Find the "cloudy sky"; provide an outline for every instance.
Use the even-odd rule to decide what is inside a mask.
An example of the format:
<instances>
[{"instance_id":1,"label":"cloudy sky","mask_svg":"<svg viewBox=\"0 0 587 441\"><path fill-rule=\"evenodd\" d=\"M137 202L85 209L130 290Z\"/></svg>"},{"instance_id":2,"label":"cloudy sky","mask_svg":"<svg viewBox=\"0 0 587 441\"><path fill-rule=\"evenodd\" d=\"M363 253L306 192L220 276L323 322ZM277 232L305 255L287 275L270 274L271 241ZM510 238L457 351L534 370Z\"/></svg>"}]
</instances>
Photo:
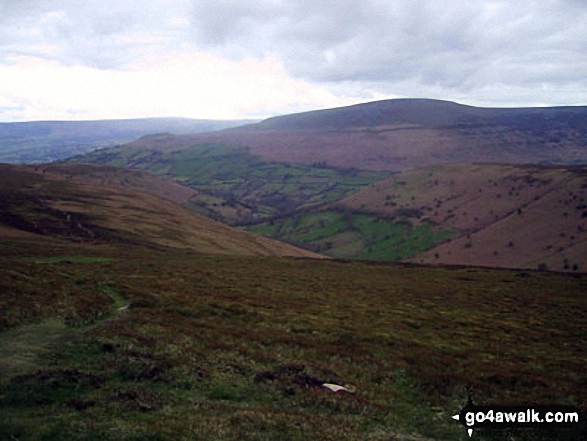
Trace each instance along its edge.
<instances>
[{"instance_id":1,"label":"cloudy sky","mask_svg":"<svg viewBox=\"0 0 587 441\"><path fill-rule=\"evenodd\" d=\"M0 122L48 119L86 119L173 116L219 119L254 118L396 97L418 97L443 99L481 106L587 105L587 0L165 0L0 0Z\"/></svg>"}]
</instances>

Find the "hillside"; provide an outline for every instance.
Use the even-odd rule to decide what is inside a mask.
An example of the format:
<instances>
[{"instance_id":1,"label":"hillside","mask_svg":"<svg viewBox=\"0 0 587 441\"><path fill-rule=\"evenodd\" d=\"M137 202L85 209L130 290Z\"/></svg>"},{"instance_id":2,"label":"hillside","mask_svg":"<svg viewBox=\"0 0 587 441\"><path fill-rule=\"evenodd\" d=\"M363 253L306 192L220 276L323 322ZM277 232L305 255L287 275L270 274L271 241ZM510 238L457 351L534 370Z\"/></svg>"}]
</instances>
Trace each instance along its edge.
<instances>
[{"instance_id":1,"label":"hillside","mask_svg":"<svg viewBox=\"0 0 587 441\"><path fill-rule=\"evenodd\" d=\"M45 163L59 160L92 151L98 148L108 147L129 142L149 134L164 133L185 134L212 131L240 125L251 121L226 121L200 120L177 118L149 118L143 119L87 121L40 121L9 123L0 123L0 162L11 163Z\"/></svg>"},{"instance_id":2,"label":"hillside","mask_svg":"<svg viewBox=\"0 0 587 441\"><path fill-rule=\"evenodd\" d=\"M365 170L398 171L435 164L473 162L564 164L579 164L587 162L587 107L520 108L515 109L477 108L449 102L430 100L387 100L340 108L276 117L258 123L211 133L192 135L144 138L132 144L133 149L161 152L176 152L193 146L214 145L229 148L247 148L248 153L261 157L265 161L309 165L319 163L334 167L353 167Z\"/></svg>"},{"instance_id":3,"label":"hillside","mask_svg":"<svg viewBox=\"0 0 587 441\"><path fill-rule=\"evenodd\" d=\"M414 258L417 262L531 268L546 268L554 270L587 271L587 167L562 167L462 164L447 166L433 166L400 173L339 202L337 206L356 212L368 212L387 219L403 218L416 225L431 223L437 231L453 231L455 237Z\"/></svg>"},{"instance_id":4,"label":"hillside","mask_svg":"<svg viewBox=\"0 0 587 441\"><path fill-rule=\"evenodd\" d=\"M93 245L120 245L131 244L151 247L158 246L195 250L202 253L246 255L281 255L305 257L317 256L282 243L245 233L204 217L192 213L177 204L137 189L98 185L70 178L68 173L55 173L55 167L43 167L0 165L0 236L6 240L16 237L26 237L32 241L47 239ZM180 187L171 185L158 187L160 192ZM94 167L94 179L102 174ZM181 198L181 193L171 192L173 197ZM75 167L70 167L70 173L75 172ZM154 178L143 178L144 182Z\"/></svg>"},{"instance_id":5,"label":"hillside","mask_svg":"<svg viewBox=\"0 0 587 441\"><path fill-rule=\"evenodd\" d=\"M140 190L182 205L186 205L194 197L198 195L197 191L173 181L162 179L148 173L116 167L91 164L65 164L46 164L34 166L34 170L39 173L53 175L101 186L129 188Z\"/></svg>"},{"instance_id":6,"label":"hillside","mask_svg":"<svg viewBox=\"0 0 587 441\"><path fill-rule=\"evenodd\" d=\"M0 439L138 440L184 439L217 440L263 439L320 440L362 439L416 441L470 439L463 427L450 418L466 404L469 389L477 404L569 405L585 416L587 396L584 322L587 318L587 275L527 270L357 262L328 259L270 239L252 235L192 213L171 200L186 204L200 193L140 171L85 164L30 166L0 165ZM368 241L391 232L387 223L403 230L401 252L416 252L440 240L447 230L458 237L481 223L449 215L443 229L433 223L423 197L443 198L438 210L472 209L477 194L511 191L510 198L494 196L498 202L528 200L520 216L540 211L533 205L555 194L568 209L567 218L575 218L585 187L585 168L462 165L442 166L402 173L367 188L358 208L352 197L300 210L294 229L314 225L332 232L349 224L352 233ZM552 433L530 428L497 433L503 439L552 440ZM586 438L585 424L556 433L564 441ZM343 385L350 392L334 394L324 383ZM475 438L493 440L496 434L475 429ZM505 213L517 205L496 205L494 212ZM337 217L334 227L324 218L310 216ZM490 216L481 219L491 227Z\"/></svg>"},{"instance_id":7,"label":"hillside","mask_svg":"<svg viewBox=\"0 0 587 441\"><path fill-rule=\"evenodd\" d=\"M469 387L477 404L567 404L587 411L585 322L587 318L587 276L533 271L434 267L271 257L203 255L190 250L139 246L127 241L123 247L87 247L57 238L63 235L56 229L47 232L54 241L0 238L0 438L26 440L152 440L175 439L220 440L341 440L464 441L470 439L461 425L450 418L465 405ZM476 428L475 439L552 440L553 433L533 428L486 434ZM567 441L585 439L585 424L582 433L556 431L557 439ZM335 393L323 386L324 382L346 386L352 393ZM90 193L76 189L69 203ZM92 193L98 203L114 200L107 192L104 200ZM35 185L50 188L40 177Z\"/></svg>"},{"instance_id":8,"label":"hillside","mask_svg":"<svg viewBox=\"0 0 587 441\"><path fill-rule=\"evenodd\" d=\"M385 173L328 167L320 163L304 165L267 161L257 155L251 154L247 147L228 147L214 144L192 145L183 148L174 144L177 138L170 135L157 135L115 148L99 150L92 153L71 159L69 163L96 163L145 171L167 179L171 179L198 191L197 195L190 198L188 206L191 210L229 224L240 225L255 222L260 219L283 215L300 209L319 206L350 195L356 191L389 176Z\"/></svg>"}]
</instances>

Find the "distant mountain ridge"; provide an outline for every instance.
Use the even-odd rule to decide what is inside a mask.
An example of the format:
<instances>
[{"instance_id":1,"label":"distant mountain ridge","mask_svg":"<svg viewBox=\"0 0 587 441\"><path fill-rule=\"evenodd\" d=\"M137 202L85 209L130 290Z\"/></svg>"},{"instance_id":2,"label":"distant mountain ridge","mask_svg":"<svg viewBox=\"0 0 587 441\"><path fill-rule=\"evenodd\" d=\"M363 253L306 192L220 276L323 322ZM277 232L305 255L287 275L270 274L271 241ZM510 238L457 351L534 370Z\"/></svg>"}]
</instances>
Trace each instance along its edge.
<instances>
[{"instance_id":1,"label":"distant mountain ridge","mask_svg":"<svg viewBox=\"0 0 587 441\"><path fill-rule=\"evenodd\" d=\"M289 130L310 129L323 130L356 128L395 124L406 124L429 127L475 126L500 124L512 127L539 128L545 124L563 123L567 125L587 130L587 107L582 106L549 107L537 108L489 108L475 107L442 100L420 99L392 99L330 109L273 117L247 127L254 129L280 129Z\"/></svg>"},{"instance_id":2,"label":"distant mountain ridge","mask_svg":"<svg viewBox=\"0 0 587 441\"><path fill-rule=\"evenodd\" d=\"M420 99L380 101L345 107L274 117L255 124L249 124L220 131L190 135L177 135L166 137L145 137L129 145L135 150L176 151L202 145L214 145L233 148L243 148L267 161L302 164L321 164L336 167L383 171L399 171L437 164L482 162L489 163L526 163L572 165L587 163L587 107L513 108L480 108L444 101Z\"/></svg>"}]
</instances>

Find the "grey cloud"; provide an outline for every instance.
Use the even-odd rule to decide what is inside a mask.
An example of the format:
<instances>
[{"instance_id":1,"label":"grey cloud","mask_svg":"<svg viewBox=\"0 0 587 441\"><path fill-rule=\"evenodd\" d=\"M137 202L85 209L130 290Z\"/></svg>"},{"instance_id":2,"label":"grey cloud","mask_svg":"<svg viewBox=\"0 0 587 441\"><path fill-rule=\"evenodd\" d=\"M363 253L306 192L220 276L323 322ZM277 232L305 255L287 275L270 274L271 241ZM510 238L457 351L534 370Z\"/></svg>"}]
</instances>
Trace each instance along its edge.
<instances>
[{"instance_id":1,"label":"grey cloud","mask_svg":"<svg viewBox=\"0 0 587 441\"><path fill-rule=\"evenodd\" d=\"M6 23L19 18L41 13L44 8L51 7L47 4L51 2L44 3L40 0L3 0L0 4L0 23Z\"/></svg>"},{"instance_id":2,"label":"grey cloud","mask_svg":"<svg viewBox=\"0 0 587 441\"><path fill-rule=\"evenodd\" d=\"M581 60L587 58L584 43L587 39L587 5L580 1L474 1L465 2L452 0L442 2L422 0L400 1L323 1L309 0L292 2L261 1L238 2L194 2L192 18L197 41L221 51L240 55L277 54L293 74L315 81L394 81L418 78L426 84L438 84L448 87L474 87L478 82L489 81L488 74L497 75L500 81L565 81L560 72L572 68L567 63L574 58L575 70L584 67ZM558 59L561 67L552 67Z\"/></svg>"},{"instance_id":3,"label":"grey cloud","mask_svg":"<svg viewBox=\"0 0 587 441\"><path fill-rule=\"evenodd\" d=\"M29 2L29 8L22 8L17 1L8 0L8 3L1 3L7 15L0 32L0 59L12 55L32 55L55 60L63 64L82 64L105 69L120 68L148 53L150 46L173 48L179 45L178 36L170 29L169 18L174 15L185 15L182 1L175 2L171 5L166 0L154 0L148 1L128 0L123 2L111 0L81 2L70 0L58 0L43 2ZM43 50L47 47L53 47L56 51Z\"/></svg>"},{"instance_id":4,"label":"grey cloud","mask_svg":"<svg viewBox=\"0 0 587 441\"><path fill-rule=\"evenodd\" d=\"M358 83L386 93L399 93L410 85L414 96L418 90L453 96L482 94L501 89L523 93L530 88L569 90L574 87L584 87L587 68L587 3L583 0L443 0L212 0L127 0L123 2L111 0L81 2L72 0L0 0L0 58L13 54L29 54L55 59L65 64L84 64L106 69L120 68L152 51L167 51L189 44L233 58L274 56L281 60L290 74L313 82L336 83ZM171 23L173 17L189 19L189 28L174 28ZM43 45L53 45L57 52L44 52Z\"/></svg>"}]
</instances>

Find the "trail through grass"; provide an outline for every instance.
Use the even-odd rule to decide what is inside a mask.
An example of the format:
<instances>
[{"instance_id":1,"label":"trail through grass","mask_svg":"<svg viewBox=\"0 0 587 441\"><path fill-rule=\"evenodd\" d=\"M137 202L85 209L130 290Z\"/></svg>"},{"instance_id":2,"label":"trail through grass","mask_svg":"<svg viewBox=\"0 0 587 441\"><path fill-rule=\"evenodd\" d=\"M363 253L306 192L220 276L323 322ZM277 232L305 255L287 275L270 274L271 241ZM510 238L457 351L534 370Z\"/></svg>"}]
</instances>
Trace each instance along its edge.
<instances>
[{"instance_id":1,"label":"trail through grass","mask_svg":"<svg viewBox=\"0 0 587 441\"><path fill-rule=\"evenodd\" d=\"M26 263L26 248L15 248L17 259L7 260L0 274L0 298L13 314L12 328L0 332L0 353L4 362L0 387L0 433L20 439L187 439L217 440L257 439L324 440L361 439L466 440L469 435L449 417L466 404L466 385L474 388L477 403L546 403L581 404L587 396L580 379L587 368L584 352L585 278L535 272L458 268L442 268L297 259L216 257L178 251L127 249L102 255L114 259L90 264L52 263ZM21 299L41 299L43 294L28 280L45 281L44 290L57 304L70 298L66 288L83 287L75 293L95 309L94 320L68 321L59 308L52 308L40 323L30 324L30 314L13 311L34 307L34 302L10 303L11 291L2 288L16 280ZM350 395L335 394L321 386L323 382L345 385L356 392ZM65 315L81 311L82 304L70 304ZM515 439L546 439L518 434Z\"/></svg>"},{"instance_id":2,"label":"trail through grass","mask_svg":"<svg viewBox=\"0 0 587 441\"><path fill-rule=\"evenodd\" d=\"M86 332L93 327L98 327L103 320L122 317L126 312L118 309L122 307L129 306L129 302L111 285L105 284L98 288L112 298L113 304L108 314L102 316L101 319L81 327L77 326L73 327L68 325L65 320L54 318L46 319L39 323L30 324L5 331L0 333L0 378L6 379L12 376L32 371L50 360L53 352L58 348L75 338L81 331ZM53 256L50 263L60 262L70 262L69 258L60 260ZM36 262L43 262L42 258ZM108 261L111 259L105 259L100 261ZM93 260L89 256L87 260Z\"/></svg>"}]
</instances>

